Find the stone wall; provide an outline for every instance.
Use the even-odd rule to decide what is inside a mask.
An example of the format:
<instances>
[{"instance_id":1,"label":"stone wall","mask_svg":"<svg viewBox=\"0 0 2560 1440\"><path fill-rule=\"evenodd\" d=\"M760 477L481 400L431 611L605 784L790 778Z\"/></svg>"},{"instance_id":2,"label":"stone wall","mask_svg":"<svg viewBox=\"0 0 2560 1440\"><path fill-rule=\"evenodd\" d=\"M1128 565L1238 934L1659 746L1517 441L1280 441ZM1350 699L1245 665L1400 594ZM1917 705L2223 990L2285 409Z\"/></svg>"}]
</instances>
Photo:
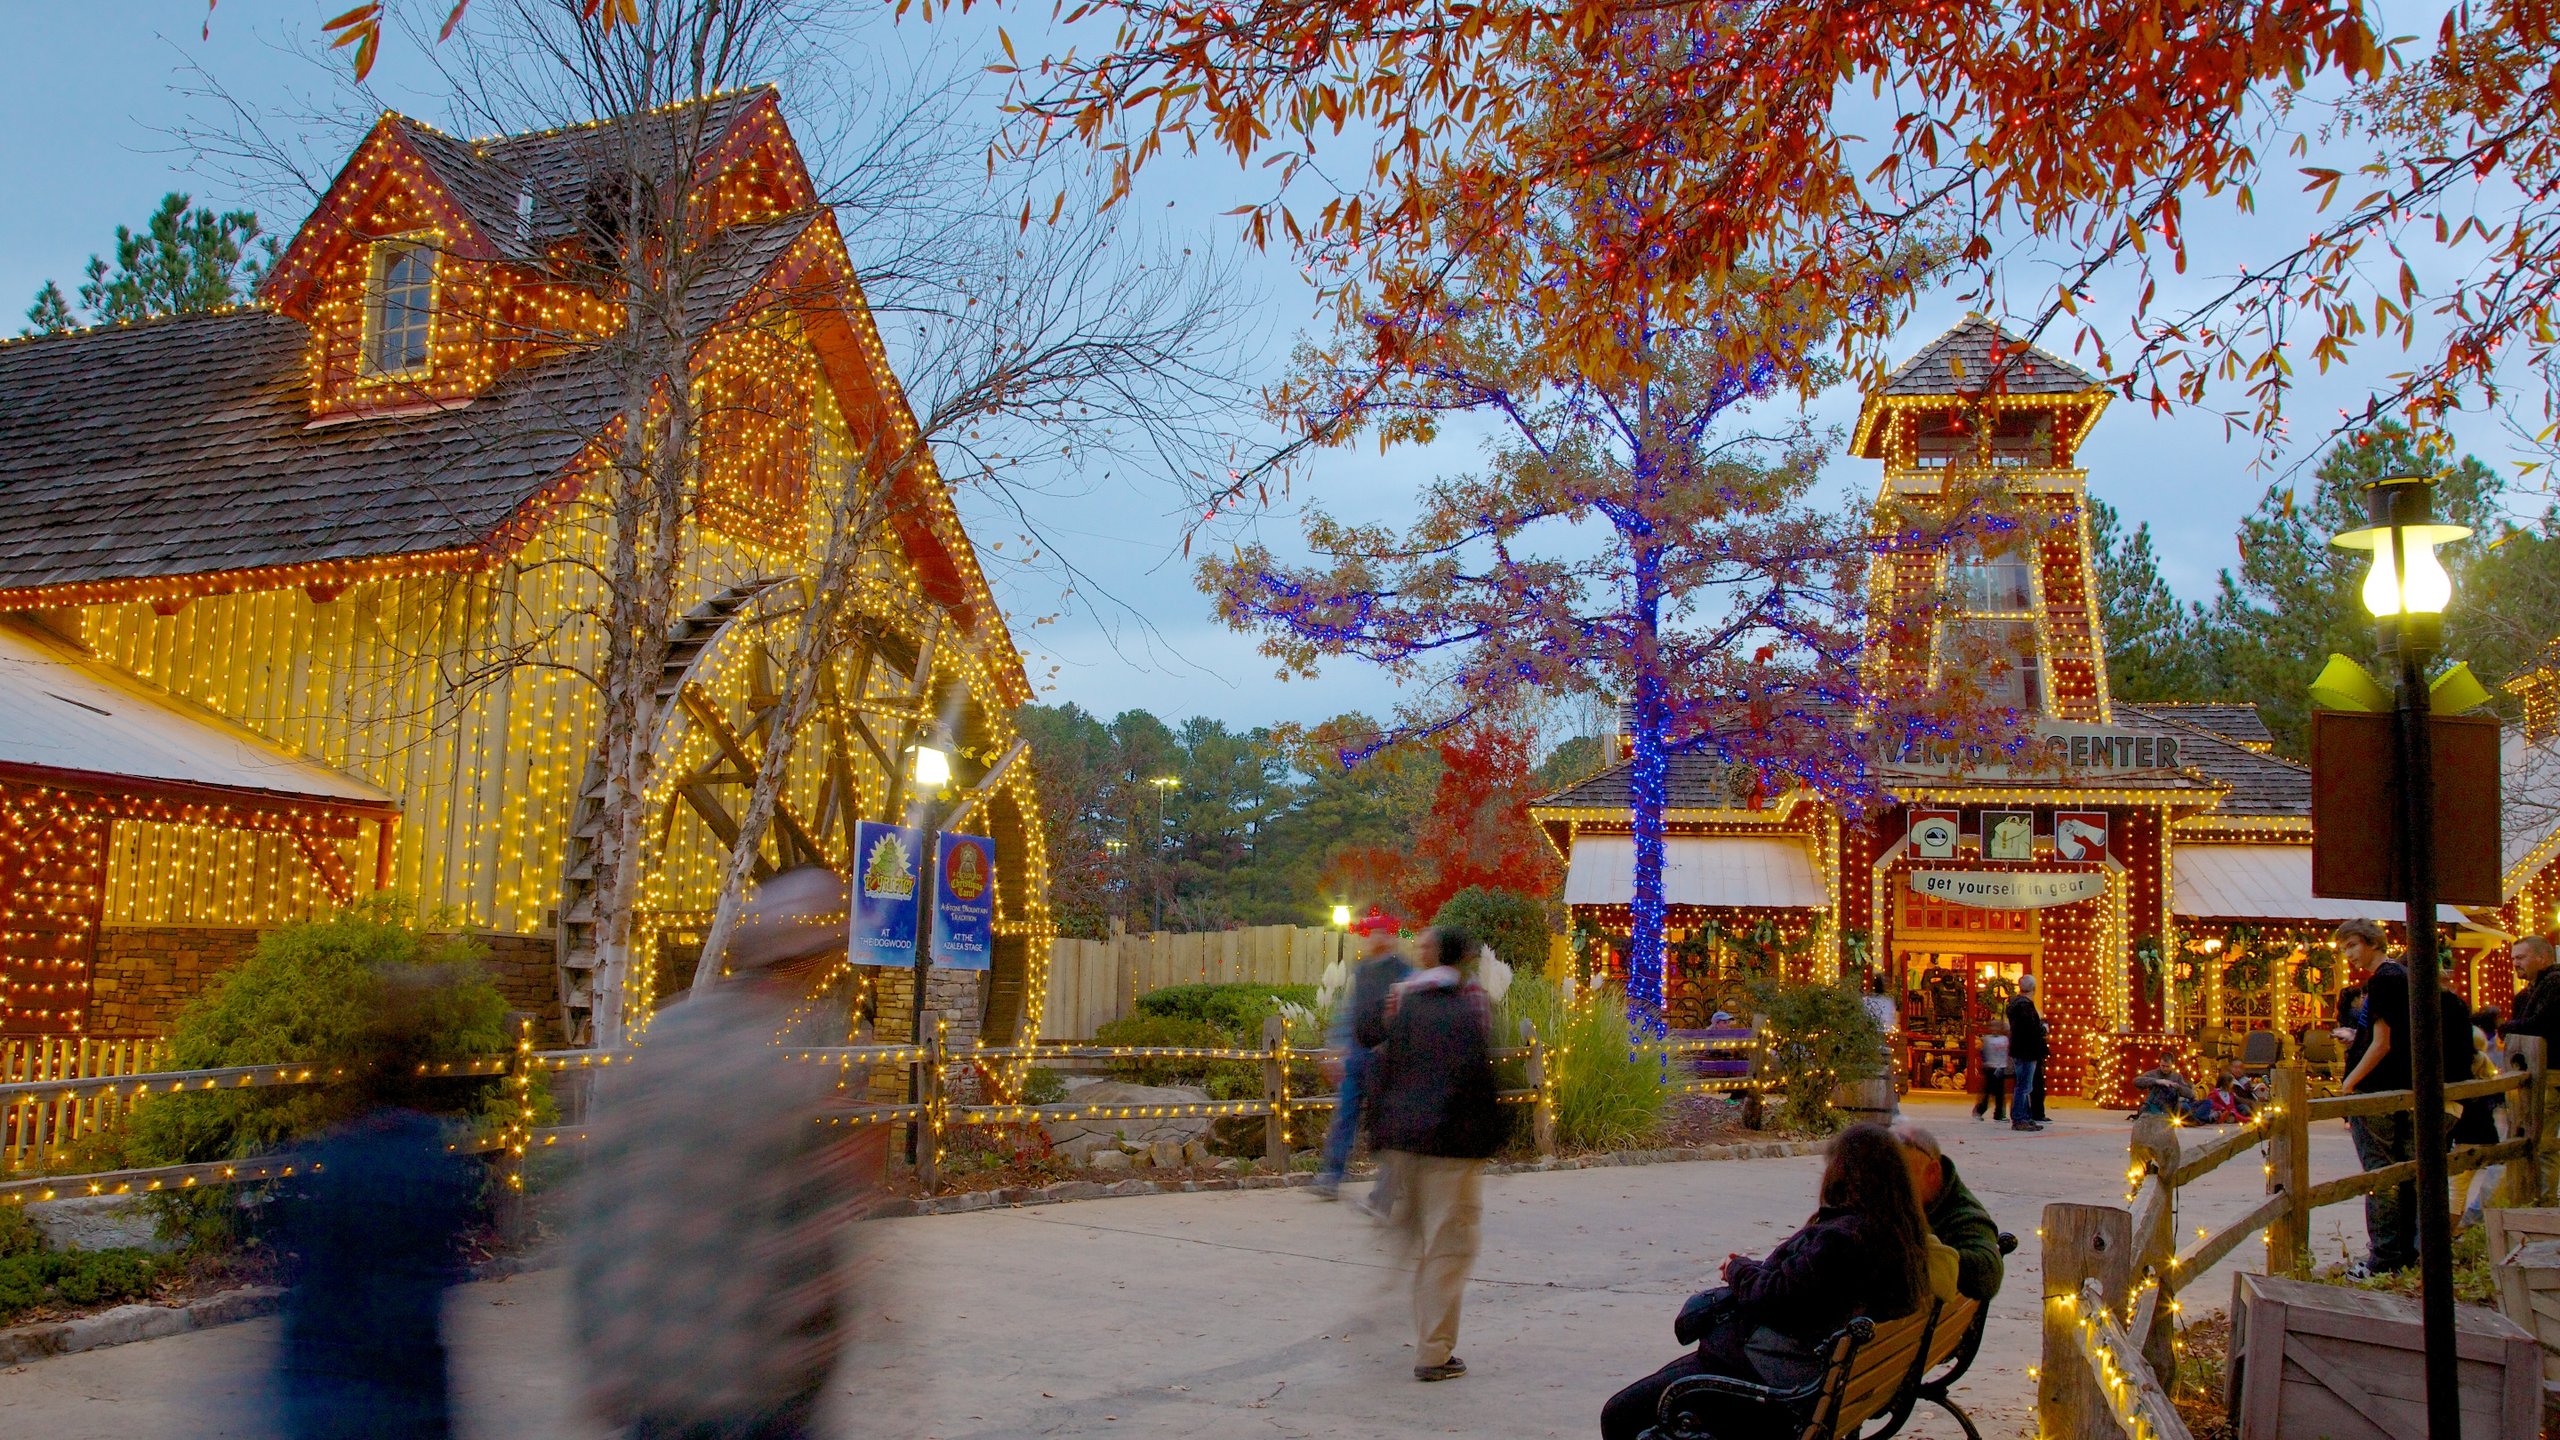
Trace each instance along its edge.
<instances>
[{"instance_id":1,"label":"stone wall","mask_svg":"<svg viewBox=\"0 0 2560 1440\"><path fill-rule=\"evenodd\" d=\"M980 1035L983 1013L985 972L935 969L929 973L926 989L928 1021L941 1020L951 1053L965 1052ZM876 1012L870 1044L903 1044L913 1033L912 970L881 968L875 978ZM902 1103L906 1097L909 1070L903 1065L875 1065L870 1093L878 1103Z\"/></svg>"},{"instance_id":2,"label":"stone wall","mask_svg":"<svg viewBox=\"0 0 2560 1440\"><path fill-rule=\"evenodd\" d=\"M157 1038L165 1035L179 1010L252 952L261 932L246 928L188 926L108 927L99 933L88 1033L101 1039ZM559 1012L554 974L555 945L549 936L494 935L476 936L489 953L485 963L510 1007L536 1016L537 1043L556 1044Z\"/></svg>"}]
</instances>

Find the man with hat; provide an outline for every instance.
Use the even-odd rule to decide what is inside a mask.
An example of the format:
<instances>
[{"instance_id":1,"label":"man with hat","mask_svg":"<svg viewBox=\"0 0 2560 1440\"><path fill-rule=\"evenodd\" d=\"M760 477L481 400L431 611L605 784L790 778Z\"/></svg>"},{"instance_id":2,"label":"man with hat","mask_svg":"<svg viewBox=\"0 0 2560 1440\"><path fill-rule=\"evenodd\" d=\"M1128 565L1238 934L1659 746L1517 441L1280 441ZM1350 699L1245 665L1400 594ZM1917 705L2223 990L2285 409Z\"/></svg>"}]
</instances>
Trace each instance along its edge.
<instances>
[{"instance_id":1,"label":"man with hat","mask_svg":"<svg viewBox=\"0 0 2560 1440\"><path fill-rule=\"evenodd\" d=\"M776 873L758 887L725 954L725 975L660 1010L630 1062L601 1076L568 1266L590 1408L637 1440L747 1436L774 1440L806 1434L836 1355L840 1296L838 1234L880 1169L889 1126L830 1129L817 1123L838 1071L793 1059L776 1041L795 1005L846 951L847 885L821 865Z\"/></svg>"},{"instance_id":2,"label":"man with hat","mask_svg":"<svg viewBox=\"0 0 2560 1440\"><path fill-rule=\"evenodd\" d=\"M1374 1052L1357 1039L1365 1016L1373 1033L1382 1022L1389 990L1413 972L1400 952L1396 921L1373 904L1367 915L1348 928L1363 941L1364 958L1336 1007L1328 1033L1328 1044L1340 1057L1326 1062L1327 1075L1337 1082L1338 1096L1314 1190L1323 1199L1335 1199L1358 1134Z\"/></svg>"}]
</instances>

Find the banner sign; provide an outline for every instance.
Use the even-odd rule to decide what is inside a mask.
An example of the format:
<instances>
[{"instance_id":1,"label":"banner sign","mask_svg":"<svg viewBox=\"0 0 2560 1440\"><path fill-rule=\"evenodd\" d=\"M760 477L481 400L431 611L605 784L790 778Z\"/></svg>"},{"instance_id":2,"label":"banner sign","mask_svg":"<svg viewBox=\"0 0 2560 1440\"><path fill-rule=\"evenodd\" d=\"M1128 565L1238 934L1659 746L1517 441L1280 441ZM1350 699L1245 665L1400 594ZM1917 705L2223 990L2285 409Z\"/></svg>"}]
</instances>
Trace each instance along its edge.
<instances>
[{"instance_id":1,"label":"banner sign","mask_svg":"<svg viewBox=\"0 0 2560 1440\"><path fill-rule=\"evenodd\" d=\"M913 966L917 936L918 866L923 836L916 829L863 820L856 828L856 869L850 927L849 960L856 965Z\"/></svg>"},{"instance_id":2,"label":"banner sign","mask_svg":"<svg viewBox=\"0 0 2560 1440\"><path fill-rule=\"evenodd\" d=\"M2105 893L2109 877L2103 872L2054 873L1920 870L1908 873L1911 889L1920 895L1976 908L2005 910L2040 909L2096 898Z\"/></svg>"},{"instance_id":3,"label":"banner sign","mask_svg":"<svg viewBox=\"0 0 2560 1440\"><path fill-rule=\"evenodd\" d=\"M953 969L991 970L995 873L995 843L992 838L954 833L937 835L931 947L931 963Z\"/></svg>"}]
</instances>

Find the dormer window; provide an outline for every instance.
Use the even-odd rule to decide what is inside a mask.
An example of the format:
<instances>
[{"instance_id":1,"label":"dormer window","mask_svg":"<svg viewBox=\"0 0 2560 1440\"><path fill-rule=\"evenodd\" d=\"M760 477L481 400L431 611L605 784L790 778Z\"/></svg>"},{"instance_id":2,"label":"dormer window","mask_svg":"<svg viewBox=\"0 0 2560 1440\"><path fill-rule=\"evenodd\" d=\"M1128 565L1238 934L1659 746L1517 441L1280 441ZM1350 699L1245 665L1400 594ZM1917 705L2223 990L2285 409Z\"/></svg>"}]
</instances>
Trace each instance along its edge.
<instances>
[{"instance_id":1,"label":"dormer window","mask_svg":"<svg viewBox=\"0 0 2560 1440\"><path fill-rule=\"evenodd\" d=\"M369 288L365 315L364 374L370 379L422 373L428 366L435 255L432 246L419 241L394 239L375 243L371 250Z\"/></svg>"}]
</instances>

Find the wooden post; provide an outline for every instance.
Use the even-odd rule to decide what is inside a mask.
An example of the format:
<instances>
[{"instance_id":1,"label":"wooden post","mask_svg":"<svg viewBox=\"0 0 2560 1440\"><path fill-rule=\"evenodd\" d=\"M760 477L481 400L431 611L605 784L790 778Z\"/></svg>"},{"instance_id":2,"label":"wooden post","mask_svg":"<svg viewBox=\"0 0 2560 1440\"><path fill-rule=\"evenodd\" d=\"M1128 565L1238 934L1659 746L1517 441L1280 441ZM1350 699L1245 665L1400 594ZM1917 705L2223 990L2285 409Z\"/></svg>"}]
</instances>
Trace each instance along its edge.
<instances>
[{"instance_id":1,"label":"wooden post","mask_svg":"<svg viewBox=\"0 0 2560 1440\"><path fill-rule=\"evenodd\" d=\"M2121 1440L2109 1399L2100 1389L2080 1351L2078 1337L2082 1285L2095 1278L2107 1306L2121 1305L2135 1258L2130 1213L2118 1207L2055 1203L2045 1206L2041 1222L2043 1298L2042 1346L2037 1399L2039 1440Z\"/></svg>"},{"instance_id":2,"label":"wooden post","mask_svg":"<svg viewBox=\"0 0 2560 1440\"><path fill-rule=\"evenodd\" d=\"M1536 1150L1541 1158L1552 1158L1556 1152L1554 1115L1547 1083L1546 1057L1543 1042L1532 1021L1525 1018L1520 1021L1520 1040L1529 1050L1525 1069L1527 1082L1536 1094L1533 1103L1533 1138Z\"/></svg>"},{"instance_id":3,"label":"wooden post","mask_svg":"<svg viewBox=\"0 0 2560 1440\"><path fill-rule=\"evenodd\" d=\"M2540 1037L2519 1035L2508 1038L2507 1047L2512 1062L2526 1073L2527 1085L2519 1092L2510 1092L2510 1122L2514 1136L2527 1140L2526 1154L2507 1164L2500 1203L2513 1208L2539 1205L2544 1190L2542 1165L2550 1142L2546 1132L2550 1109L2547 1096L2548 1057L2546 1044ZM2491 1256L2492 1264L2504 1258Z\"/></svg>"},{"instance_id":4,"label":"wooden post","mask_svg":"<svg viewBox=\"0 0 2560 1440\"><path fill-rule=\"evenodd\" d=\"M1263 1095L1270 1108L1266 1118L1265 1155L1275 1169L1285 1170L1289 1155L1287 1116L1286 1067L1282 1057L1286 1039L1286 1024L1277 1013L1266 1016L1263 1028Z\"/></svg>"},{"instance_id":5,"label":"wooden post","mask_svg":"<svg viewBox=\"0 0 2560 1440\"><path fill-rule=\"evenodd\" d=\"M2173 1262L2177 1252L2177 1199L2174 1181L2181 1162L2182 1149L2178 1129L2163 1115L2142 1116L2134 1126L2132 1147L2135 1160L2152 1168L2146 1206L2138 1201L2131 1221L2136 1257L2132 1273L2137 1284L2147 1275L2156 1288L2144 1298L2129 1335L2158 1376L2175 1375L2175 1317L2169 1303L2174 1293Z\"/></svg>"},{"instance_id":6,"label":"wooden post","mask_svg":"<svg viewBox=\"0 0 2560 1440\"><path fill-rule=\"evenodd\" d=\"M944 1042L938 1027L923 1040L923 1055L914 1062L920 1069L915 1089L922 1112L914 1123L916 1129L915 1168L920 1194L931 1195L938 1185L940 1134L944 1092Z\"/></svg>"},{"instance_id":7,"label":"wooden post","mask_svg":"<svg viewBox=\"0 0 2560 1440\"><path fill-rule=\"evenodd\" d=\"M2273 1067L2271 1104L2276 1113L2269 1134L2269 1172L2265 1191L2287 1195L2289 1202L2279 1217L2268 1225L2266 1271L2282 1278L2308 1276L2310 1264L2311 1209L2307 1202L2309 1187L2309 1117L2306 1075L2299 1059L2286 1059Z\"/></svg>"}]
</instances>

